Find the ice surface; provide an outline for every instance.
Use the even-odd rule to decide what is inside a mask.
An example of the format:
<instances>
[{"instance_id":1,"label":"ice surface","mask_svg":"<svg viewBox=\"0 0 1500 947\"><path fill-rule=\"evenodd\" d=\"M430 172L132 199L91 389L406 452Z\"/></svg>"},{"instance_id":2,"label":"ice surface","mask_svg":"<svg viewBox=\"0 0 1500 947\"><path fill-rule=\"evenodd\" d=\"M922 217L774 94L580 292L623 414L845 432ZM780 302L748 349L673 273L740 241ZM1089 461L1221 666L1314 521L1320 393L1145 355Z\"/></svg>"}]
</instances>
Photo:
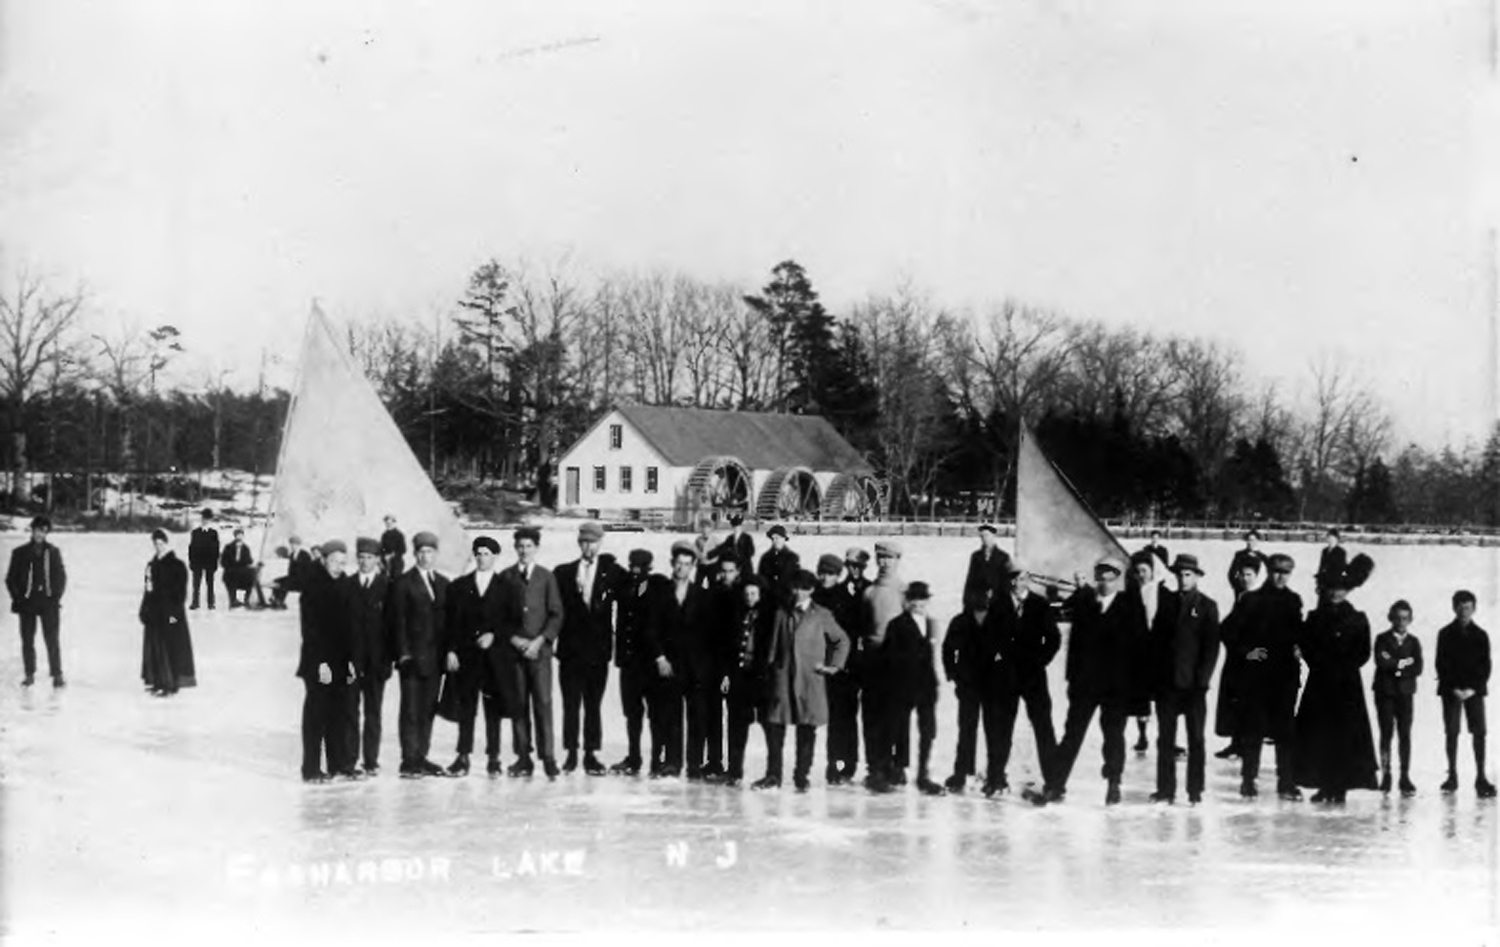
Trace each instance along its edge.
<instances>
[{"instance_id":1,"label":"ice surface","mask_svg":"<svg viewBox=\"0 0 1500 947\"><path fill-rule=\"evenodd\" d=\"M857 788L823 788L821 736L812 793L800 795L575 774L558 780L398 780L395 684L387 689L382 775L366 782L306 787L300 782L296 612L224 612L191 612L200 686L166 701L146 696L138 679L141 631L135 619L146 537L61 534L71 582L63 613L63 652L69 687L57 693L45 681L24 691L15 631L0 654L0 800L4 831L3 918L9 935L83 935L150 920L153 930L221 930L314 932L646 929L1212 927L1274 926L1290 931L1314 924L1487 926L1496 923L1496 810L1474 798L1467 746L1458 796L1442 797L1442 722L1429 670L1417 699L1414 774L1422 794L1409 801L1356 792L1343 812L1237 797L1237 764L1210 760L1208 799L1198 809L1152 807L1153 758L1130 755L1123 806L1104 808L1097 731L1085 745L1064 805L1036 811L1016 798L870 797ZM1452 589L1466 585L1480 596L1479 623L1500 632L1498 552L1469 547L1364 547L1379 563L1373 581L1353 597L1378 629L1392 599L1410 599L1429 663ZM903 538L905 577L930 581L943 623L957 609L970 539ZM1168 545L1203 557L1207 591L1226 604L1230 543L1176 541ZM955 701L947 687L940 702L936 775L947 776L954 755ZM1034 746L1023 715L1009 773L1014 787L1035 778ZM623 729L613 677L606 700L605 763L623 756ZM671 535L609 534L605 549L651 548L664 563ZM573 551L571 531L558 527L544 536L543 563L563 562ZM852 538L804 536L792 541L806 559L855 544ZM1309 598L1315 545L1278 545L1300 560L1295 586ZM432 758L448 763L456 727L439 720ZM749 770L758 776L765 754L759 731L752 732ZM1058 660L1053 675L1056 722L1066 712Z\"/></svg>"}]
</instances>

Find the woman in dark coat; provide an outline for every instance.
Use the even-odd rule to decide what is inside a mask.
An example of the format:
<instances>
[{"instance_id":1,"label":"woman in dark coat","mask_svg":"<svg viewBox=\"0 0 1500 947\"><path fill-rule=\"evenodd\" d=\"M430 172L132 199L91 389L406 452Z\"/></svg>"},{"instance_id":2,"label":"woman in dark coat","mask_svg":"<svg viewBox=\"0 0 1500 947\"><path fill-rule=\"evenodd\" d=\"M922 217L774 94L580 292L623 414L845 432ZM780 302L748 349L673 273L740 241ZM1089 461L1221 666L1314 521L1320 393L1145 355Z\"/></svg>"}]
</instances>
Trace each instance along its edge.
<instances>
[{"instance_id":1,"label":"woman in dark coat","mask_svg":"<svg viewBox=\"0 0 1500 947\"><path fill-rule=\"evenodd\" d=\"M1377 789L1375 748L1360 670L1372 658L1371 630L1366 616L1347 601L1349 592L1363 583L1374 563L1361 554L1341 574L1324 577L1325 599L1307 618L1299 645L1310 672L1296 719L1295 741L1298 748L1296 763L1297 784L1318 790L1311 801L1342 804L1349 789Z\"/></svg>"},{"instance_id":2,"label":"woman in dark coat","mask_svg":"<svg viewBox=\"0 0 1500 947\"><path fill-rule=\"evenodd\" d=\"M156 553L146 566L139 618L144 627L142 678L154 696L170 696L181 688L196 686L192 647L185 609L188 590L188 569L169 547L169 538L163 530L156 530L151 534Z\"/></svg>"}]
</instances>

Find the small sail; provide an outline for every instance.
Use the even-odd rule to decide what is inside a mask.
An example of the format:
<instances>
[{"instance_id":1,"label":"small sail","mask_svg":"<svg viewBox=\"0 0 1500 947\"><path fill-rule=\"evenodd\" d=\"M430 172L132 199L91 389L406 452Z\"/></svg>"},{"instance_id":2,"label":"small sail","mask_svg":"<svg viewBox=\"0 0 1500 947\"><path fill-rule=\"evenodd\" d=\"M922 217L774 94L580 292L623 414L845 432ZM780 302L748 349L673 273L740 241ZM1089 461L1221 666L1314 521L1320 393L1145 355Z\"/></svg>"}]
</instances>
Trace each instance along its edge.
<instances>
[{"instance_id":1,"label":"small sail","mask_svg":"<svg viewBox=\"0 0 1500 947\"><path fill-rule=\"evenodd\" d=\"M1042 452L1023 424L1020 435L1017 472L1016 528L1016 553L1019 561L1036 580L1053 585L1073 585L1075 575L1091 578L1094 564L1103 556L1113 554L1128 562L1128 554L1104 525L1096 518L1066 479Z\"/></svg>"},{"instance_id":2,"label":"small sail","mask_svg":"<svg viewBox=\"0 0 1500 947\"><path fill-rule=\"evenodd\" d=\"M288 412L271 500L271 520L263 541L262 554L296 534L309 544L337 538L348 542L352 555L356 536L380 537L385 514L394 515L409 544L415 532L432 531L439 539L438 569L454 575L466 570L470 555L468 538L450 506L442 499L368 380L355 367L316 303L311 314L300 361L298 382Z\"/></svg>"}]
</instances>

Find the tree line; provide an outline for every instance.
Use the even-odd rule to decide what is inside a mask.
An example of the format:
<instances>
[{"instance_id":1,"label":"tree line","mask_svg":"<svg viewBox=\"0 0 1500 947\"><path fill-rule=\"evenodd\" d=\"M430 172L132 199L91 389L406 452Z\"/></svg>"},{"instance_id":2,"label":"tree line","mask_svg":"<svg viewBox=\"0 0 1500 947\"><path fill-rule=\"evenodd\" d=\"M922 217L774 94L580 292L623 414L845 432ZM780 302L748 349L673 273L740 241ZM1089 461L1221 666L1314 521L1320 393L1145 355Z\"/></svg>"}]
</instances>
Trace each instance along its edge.
<instances>
[{"instance_id":1,"label":"tree line","mask_svg":"<svg viewBox=\"0 0 1500 947\"><path fill-rule=\"evenodd\" d=\"M967 308L944 307L910 284L869 296L836 315L825 307L804 266L780 262L758 290L667 271L617 272L586 279L564 263L549 268L490 259L473 271L440 321L388 318L351 321L344 329L351 352L440 486L456 481L502 484L551 505L558 457L608 406L631 403L824 415L880 472L893 515L1012 512L1018 423L1024 421L1101 517L1500 526L1500 424L1481 445L1436 450L1393 444L1391 416L1378 397L1345 365L1329 358L1309 363L1303 398L1246 376L1237 350L1205 339L1110 326L1009 299ZM159 378L196 344L171 326L100 333L88 331L86 292L57 289L32 273L18 272L0 295L0 396L4 401L4 453L12 484L26 483L25 471L153 473L227 467L271 471L289 396L281 390L237 391L220 376L192 385L158 385Z\"/></svg>"}]
</instances>

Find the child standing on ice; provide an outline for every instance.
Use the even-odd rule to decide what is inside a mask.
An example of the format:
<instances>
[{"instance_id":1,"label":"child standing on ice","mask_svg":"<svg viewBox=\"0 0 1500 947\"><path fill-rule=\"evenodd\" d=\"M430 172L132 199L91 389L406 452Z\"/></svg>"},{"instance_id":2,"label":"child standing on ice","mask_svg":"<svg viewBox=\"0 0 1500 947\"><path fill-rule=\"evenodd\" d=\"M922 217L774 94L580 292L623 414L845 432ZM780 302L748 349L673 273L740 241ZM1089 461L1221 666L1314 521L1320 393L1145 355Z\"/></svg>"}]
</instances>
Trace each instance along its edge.
<instances>
[{"instance_id":1,"label":"child standing on ice","mask_svg":"<svg viewBox=\"0 0 1500 947\"><path fill-rule=\"evenodd\" d=\"M1411 728L1413 716L1413 697L1417 688L1417 679L1424 669L1420 642L1408 632L1413 619L1412 607L1404 600L1397 600L1387 614L1392 627L1378 636L1374 644L1376 672L1373 686L1379 731L1381 775L1380 791L1388 794L1392 787L1390 759L1393 730L1398 737L1400 765L1399 789L1403 797L1415 796L1416 790L1409 777L1411 754Z\"/></svg>"}]
</instances>

